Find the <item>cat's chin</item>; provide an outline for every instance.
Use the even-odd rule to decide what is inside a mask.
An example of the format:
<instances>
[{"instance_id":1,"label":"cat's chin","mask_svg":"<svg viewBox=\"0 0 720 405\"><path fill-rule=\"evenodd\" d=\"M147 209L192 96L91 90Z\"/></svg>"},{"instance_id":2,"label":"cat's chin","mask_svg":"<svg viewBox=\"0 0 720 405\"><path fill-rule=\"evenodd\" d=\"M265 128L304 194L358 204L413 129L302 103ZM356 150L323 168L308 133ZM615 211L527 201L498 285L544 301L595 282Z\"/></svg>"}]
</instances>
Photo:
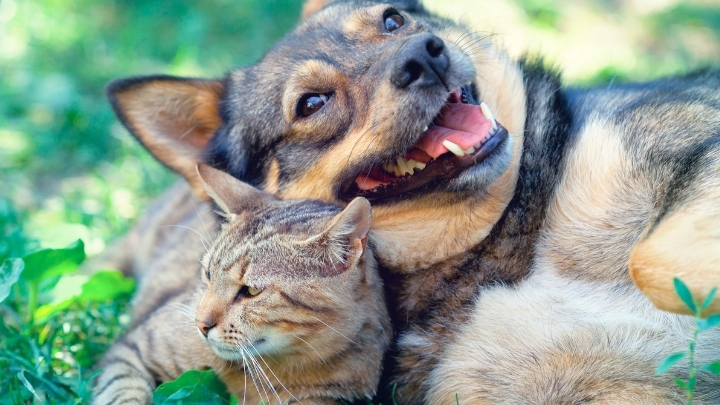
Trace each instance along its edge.
<instances>
[{"instance_id":1,"label":"cat's chin","mask_svg":"<svg viewBox=\"0 0 720 405\"><path fill-rule=\"evenodd\" d=\"M209 344L217 356L227 361L241 361L243 358L242 352L239 350L233 350L225 348L219 347L213 344Z\"/></svg>"}]
</instances>

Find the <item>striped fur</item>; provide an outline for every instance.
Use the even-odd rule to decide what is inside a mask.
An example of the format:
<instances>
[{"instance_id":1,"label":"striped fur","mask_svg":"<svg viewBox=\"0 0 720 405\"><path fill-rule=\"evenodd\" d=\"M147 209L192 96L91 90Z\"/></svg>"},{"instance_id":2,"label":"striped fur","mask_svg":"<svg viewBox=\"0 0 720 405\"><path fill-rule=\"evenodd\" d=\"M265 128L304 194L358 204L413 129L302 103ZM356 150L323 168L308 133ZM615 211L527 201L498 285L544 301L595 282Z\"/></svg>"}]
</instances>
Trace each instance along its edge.
<instances>
[{"instance_id":1,"label":"striped fur","mask_svg":"<svg viewBox=\"0 0 720 405\"><path fill-rule=\"evenodd\" d=\"M228 205L215 197L221 207L234 207L227 222L203 258L201 268L195 267L195 277L188 281L183 291L151 309L136 307L135 327L110 349L102 363L103 370L96 384L95 404L151 404L152 393L158 383L175 379L185 370L212 368L244 404L268 403L339 404L338 399L350 400L374 395L379 381L383 355L389 343L391 332L381 284L372 254L365 252L365 240L369 224L370 207L366 200L358 200L342 212L337 206L313 201L279 201L229 177L233 195L224 194L222 199L232 198ZM166 274L145 274L144 283L161 283ZM245 285L262 290L258 295L242 294ZM197 330L204 325L214 325L205 336ZM150 297L138 297L140 305L154 302ZM243 196L238 190L248 191Z\"/></svg>"}]
</instances>

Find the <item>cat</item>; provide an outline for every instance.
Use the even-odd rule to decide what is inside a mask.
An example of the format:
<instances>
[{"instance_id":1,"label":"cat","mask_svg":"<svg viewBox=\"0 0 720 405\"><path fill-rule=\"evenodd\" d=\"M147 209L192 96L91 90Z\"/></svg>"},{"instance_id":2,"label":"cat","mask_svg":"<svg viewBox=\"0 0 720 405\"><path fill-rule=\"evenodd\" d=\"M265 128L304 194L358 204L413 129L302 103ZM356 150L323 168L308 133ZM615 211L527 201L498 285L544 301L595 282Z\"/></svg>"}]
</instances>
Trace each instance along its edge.
<instances>
[{"instance_id":1,"label":"cat","mask_svg":"<svg viewBox=\"0 0 720 405\"><path fill-rule=\"evenodd\" d=\"M97 381L93 404L151 403L152 394L158 383L175 379L185 370L212 368L242 403L264 403L339 404L339 399L371 398L376 391L382 368L383 355L390 342L392 332L374 257L367 244L371 218L370 203L364 198L356 198L343 210L335 205L311 200L283 201L208 166L199 165L197 170L208 193L222 210L227 221L201 261L200 277L187 283L185 291L161 303L144 319L136 320L132 329L107 352L101 364L103 369ZM142 283L159 282L150 273ZM147 313L149 308L135 308L135 313Z\"/></svg>"}]
</instances>

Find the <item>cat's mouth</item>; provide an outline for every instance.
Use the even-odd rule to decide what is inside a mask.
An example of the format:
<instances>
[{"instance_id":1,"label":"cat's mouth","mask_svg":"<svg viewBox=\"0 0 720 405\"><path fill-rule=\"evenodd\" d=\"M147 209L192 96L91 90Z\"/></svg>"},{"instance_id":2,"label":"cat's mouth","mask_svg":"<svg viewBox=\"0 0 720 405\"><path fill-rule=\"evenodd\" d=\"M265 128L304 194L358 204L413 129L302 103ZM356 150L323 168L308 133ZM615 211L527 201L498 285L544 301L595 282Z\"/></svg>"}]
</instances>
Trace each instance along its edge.
<instances>
[{"instance_id":1,"label":"cat's mouth","mask_svg":"<svg viewBox=\"0 0 720 405\"><path fill-rule=\"evenodd\" d=\"M470 85L465 85L451 92L439 113L423 131L413 146L402 155L398 155L389 161L379 165L371 165L342 183L340 192L342 200L349 201L358 196L362 196L374 202L408 193L430 185L437 180L456 178L467 170L488 158L508 137L508 131L496 121L489 107L484 103L478 103L475 99Z\"/></svg>"}]
</instances>

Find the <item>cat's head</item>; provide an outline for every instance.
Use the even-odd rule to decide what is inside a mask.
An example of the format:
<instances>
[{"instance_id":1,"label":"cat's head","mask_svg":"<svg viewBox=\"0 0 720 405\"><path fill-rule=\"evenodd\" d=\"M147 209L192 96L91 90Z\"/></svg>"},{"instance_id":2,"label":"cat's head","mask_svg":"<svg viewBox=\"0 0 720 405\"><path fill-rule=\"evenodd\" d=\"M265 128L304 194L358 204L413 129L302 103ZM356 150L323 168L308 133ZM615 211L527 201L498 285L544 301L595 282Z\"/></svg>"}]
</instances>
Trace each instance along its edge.
<instances>
[{"instance_id":1,"label":"cat's head","mask_svg":"<svg viewBox=\"0 0 720 405\"><path fill-rule=\"evenodd\" d=\"M318 360L351 343L352 336L360 330L368 315L381 313L375 306L383 304L372 254L366 254L366 243L371 220L371 205L363 198L354 199L343 211L339 206L317 201L283 201L208 166L200 165L198 171L207 191L229 219L218 237L202 260L205 293L196 315L198 330L210 344L217 355L226 360L240 360L244 355L271 354L281 356L314 356Z\"/></svg>"}]
</instances>

